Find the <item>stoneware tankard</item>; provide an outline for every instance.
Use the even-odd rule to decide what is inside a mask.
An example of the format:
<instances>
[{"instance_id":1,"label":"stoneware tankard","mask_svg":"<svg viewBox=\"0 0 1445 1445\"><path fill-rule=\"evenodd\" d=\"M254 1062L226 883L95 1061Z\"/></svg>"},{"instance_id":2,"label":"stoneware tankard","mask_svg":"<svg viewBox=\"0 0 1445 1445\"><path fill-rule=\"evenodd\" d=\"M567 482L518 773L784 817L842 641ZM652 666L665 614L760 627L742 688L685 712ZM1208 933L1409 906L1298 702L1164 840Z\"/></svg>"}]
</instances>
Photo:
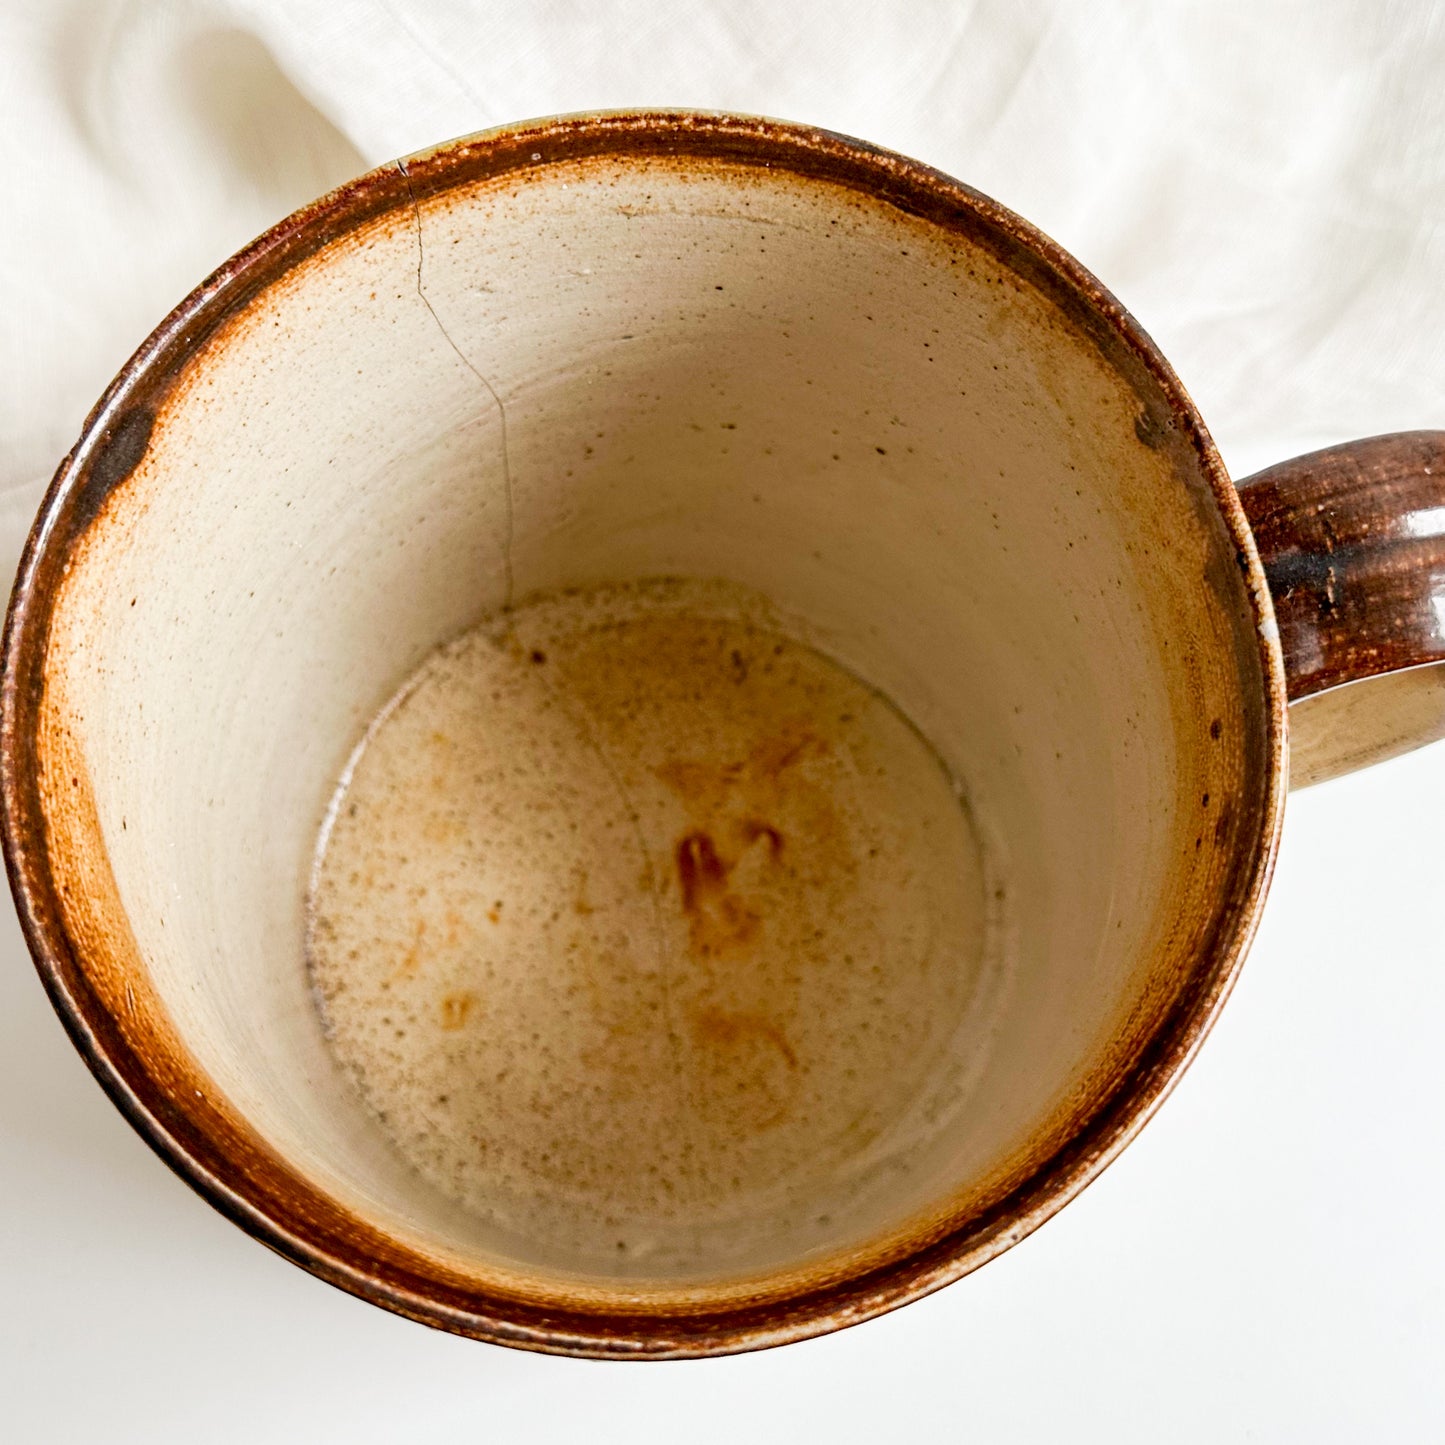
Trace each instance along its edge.
<instances>
[{"instance_id":1,"label":"stoneware tankard","mask_svg":"<svg viewBox=\"0 0 1445 1445\"><path fill-rule=\"evenodd\" d=\"M1132 316L1074 258L1008 209L937 171L848 137L767 119L692 112L623 112L538 120L466 138L369 173L291 216L221 267L161 322L97 404L51 485L25 548L3 635L4 858L30 950L64 1027L116 1105L173 1170L243 1229L325 1281L414 1320L506 1346L618 1359L709 1355L786 1343L854 1324L955 1281L1029 1234L1089 1183L1143 1126L1193 1056L1229 992L1263 908L1287 791L1434 740L1445 717L1445 431L1378 437L1302 457L1235 484L1182 384ZM383 1040L402 1082L467 1062L466 1189L416 1151L462 1125L447 1090L421 1100L413 1135L344 1062L307 958L309 888L338 785L370 723L435 651L481 625L504 661L531 603L633 587L614 700L589 719L560 692L563 660L530 646L541 707L576 724L578 790L533 788L564 853L488 853L485 916L449 894L457 968L483 959L487 980ZM879 843L849 844L826 790L867 785L843 708L823 720L795 709L772 744L734 757L722 709L689 723L718 758L624 757L614 748L638 626L683 583L747 600L733 620L757 655L720 654L742 697L791 646L859 691L949 797L919 867L900 865L914 793L876 787ZM392 984L423 989L439 932L407 927Z\"/></svg>"}]
</instances>

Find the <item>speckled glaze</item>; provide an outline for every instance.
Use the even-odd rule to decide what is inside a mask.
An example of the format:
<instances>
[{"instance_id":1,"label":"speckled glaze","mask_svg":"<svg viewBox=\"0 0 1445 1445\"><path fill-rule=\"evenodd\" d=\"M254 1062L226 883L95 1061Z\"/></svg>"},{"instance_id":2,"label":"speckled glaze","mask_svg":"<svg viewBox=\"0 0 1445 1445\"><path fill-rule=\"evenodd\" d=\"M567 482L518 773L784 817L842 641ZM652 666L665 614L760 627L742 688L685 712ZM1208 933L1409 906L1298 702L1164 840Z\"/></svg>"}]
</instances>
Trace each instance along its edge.
<instances>
[{"instance_id":1,"label":"speckled glaze","mask_svg":"<svg viewBox=\"0 0 1445 1445\"><path fill-rule=\"evenodd\" d=\"M1199 1046L1241 963L1268 883L1286 785L1286 654L1247 515L1187 394L1139 326L1080 265L1005 208L929 168L836 135L752 117L626 112L529 123L461 141L366 175L284 222L216 272L157 329L99 403L44 499L6 619L0 729L5 857L28 941L59 1015L112 1099L167 1162L232 1220L324 1280L426 1324L521 1348L622 1359L694 1356L765 1347L853 1324L954 1281L1031 1232L1098 1174L1141 1127ZM425 1184L378 1132L327 1048L302 961L306 881L327 801L368 720L440 644L543 593L652 578L719 579L765 597L771 620L888 698L938 753L975 820L1011 933L1012 979L962 1124L889 1195L865 1235L826 1234L781 1260L764 1249L699 1273L583 1268L532 1238L509 1236ZM1273 566L1292 546L1288 518L1269 541Z\"/></svg>"}]
</instances>

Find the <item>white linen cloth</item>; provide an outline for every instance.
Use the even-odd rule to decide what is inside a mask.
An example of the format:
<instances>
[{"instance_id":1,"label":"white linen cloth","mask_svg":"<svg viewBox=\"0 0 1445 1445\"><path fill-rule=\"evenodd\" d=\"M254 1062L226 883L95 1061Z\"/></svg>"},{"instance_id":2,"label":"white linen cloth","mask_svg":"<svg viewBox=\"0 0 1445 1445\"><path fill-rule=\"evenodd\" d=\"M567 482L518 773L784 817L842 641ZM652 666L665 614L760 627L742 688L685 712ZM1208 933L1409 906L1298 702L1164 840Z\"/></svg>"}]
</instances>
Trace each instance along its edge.
<instances>
[{"instance_id":1,"label":"white linen cloth","mask_svg":"<svg viewBox=\"0 0 1445 1445\"><path fill-rule=\"evenodd\" d=\"M1074 252L1140 317L1192 391L1236 475L1328 441L1445 420L1445 12L1411 0L893 0L532 0L5 0L0 7L0 558L7 578L45 483L105 384L158 319L218 262L297 205L367 167L451 136L517 118L600 107L668 105L759 111L850 132L939 166L1014 207ZM84 1077L31 975L12 920L0 963L0 1436L20 1441L490 1438L760 1440L980 1439L1325 1440L1445 1438L1445 1253L1438 1224L1445 1095L1437 1040L1445 1019L1439 938L1445 746L1294 800L1269 921L1227 1016L1175 1100L1108 1176L1037 1236L971 1280L875 1325L773 1355L640 1372L521 1357L424 1332L335 1294L256 1248L172 1181Z\"/></svg>"}]
</instances>

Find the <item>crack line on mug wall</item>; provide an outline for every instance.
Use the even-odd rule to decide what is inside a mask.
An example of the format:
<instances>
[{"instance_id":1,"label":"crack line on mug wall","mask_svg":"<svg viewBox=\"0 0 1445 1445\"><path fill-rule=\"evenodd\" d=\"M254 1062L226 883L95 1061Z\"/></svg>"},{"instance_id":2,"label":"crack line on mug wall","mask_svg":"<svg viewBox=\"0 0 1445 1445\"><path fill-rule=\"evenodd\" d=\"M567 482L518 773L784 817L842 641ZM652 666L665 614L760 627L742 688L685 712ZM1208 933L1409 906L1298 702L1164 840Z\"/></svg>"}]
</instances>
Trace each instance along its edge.
<instances>
[{"instance_id":1,"label":"crack line on mug wall","mask_svg":"<svg viewBox=\"0 0 1445 1445\"><path fill-rule=\"evenodd\" d=\"M411 205L417 246L416 291L446 342L457 357L478 380L494 404L498 415L504 496L504 532L503 551L504 589L503 614L512 612L515 599L513 560L514 528L514 502L506 407L496 387L462 350L450 333L426 292L424 278L424 244L422 220L418 202L404 160L395 163L406 185Z\"/></svg>"},{"instance_id":2,"label":"crack line on mug wall","mask_svg":"<svg viewBox=\"0 0 1445 1445\"><path fill-rule=\"evenodd\" d=\"M552 698L572 720L584 745L595 755L616 791L650 884L652 938L673 1072L681 1093L690 1149L696 1155L698 1151L697 1101L684 1068L672 984L669 954L657 891L662 883L646 840L641 816L620 770L603 747L590 718L569 706L557 691L544 683ZM495 405L499 419L505 502L503 555L505 596L502 612L506 622L504 635L516 642L515 624L508 618L515 606L512 553L514 534L513 488L508 440L506 408L495 386L462 350L448 330L425 290L423 228L419 205L405 161L394 162L407 187L417 244L416 292L452 351L479 381ZM692 1182L687 1176L696 1166L695 1156L678 1172L685 1190Z\"/></svg>"}]
</instances>

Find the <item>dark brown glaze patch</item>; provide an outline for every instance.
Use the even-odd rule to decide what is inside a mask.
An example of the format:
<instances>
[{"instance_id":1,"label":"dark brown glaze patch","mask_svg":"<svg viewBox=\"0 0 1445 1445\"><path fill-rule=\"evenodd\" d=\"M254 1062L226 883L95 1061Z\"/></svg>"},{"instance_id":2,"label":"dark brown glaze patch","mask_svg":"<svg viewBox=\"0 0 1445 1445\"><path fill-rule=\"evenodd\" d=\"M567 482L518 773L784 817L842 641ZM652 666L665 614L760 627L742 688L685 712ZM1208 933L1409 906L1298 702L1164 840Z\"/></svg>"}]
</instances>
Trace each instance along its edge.
<instances>
[{"instance_id":1,"label":"dark brown glaze patch","mask_svg":"<svg viewBox=\"0 0 1445 1445\"><path fill-rule=\"evenodd\" d=\"M1315 452L1271 467L1241 482L1240 490L1270 586L1284 655L1291 702L1339 685L1445 659L1445 484L1445 431L1419 431L1375 437Z\"/></svg>"},{"instance_id":2,"label":"dark brown glaze patch","mask_svg":"<svg viewBox=\"0 0 1445 1445\"><path fill-rule=\"evenodd\" d=\"M75 526L82 530L89 526L107 499L136 469L144 458L156 420L156 412L147 405L138 405L124 412L102 431L99 447L81 485L73 493L72 514Z\"/></svg>"}]
</instances>

